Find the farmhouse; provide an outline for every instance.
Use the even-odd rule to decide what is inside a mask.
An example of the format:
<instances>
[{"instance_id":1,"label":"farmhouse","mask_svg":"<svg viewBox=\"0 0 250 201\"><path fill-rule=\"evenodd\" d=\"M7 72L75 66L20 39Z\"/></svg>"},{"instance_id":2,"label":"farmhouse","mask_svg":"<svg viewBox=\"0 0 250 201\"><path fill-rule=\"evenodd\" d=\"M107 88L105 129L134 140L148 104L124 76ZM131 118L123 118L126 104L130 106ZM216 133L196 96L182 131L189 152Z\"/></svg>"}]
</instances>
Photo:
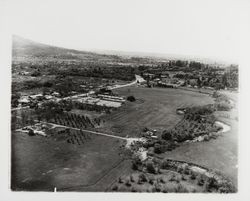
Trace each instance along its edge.
<instances>
[{"instance_id":1,"label":"farmhouse","mask_svg":"<svg viewBox=\"0 0 250 201\"><path fill-rule=\"evenodd\" d=\"M53 92L51 95L56 97L60 97L60 94L57 92Z\"/></svg>"},{"instance_id":2,"label":"farmhouse","mask_svg":"<svg viewBox=\"0 0 250 201\"><path fill-rule=\"evenodd\" d=\"M113 107L117 108L121 106L123 102L123 100L118 99L114 99L106 97L95 97L88 96L84 97L78 97L73 100L75 100L79 102L88 104L93 105L105 106L109 107ZM105 96L107 95L102 95Z\"/></svg>"},{"instance_id":3,"label":"farmhouse","mask_svg":"<svg viewBox=\"0 0 250 201\"><path fill-rule=\"evenodd\" d=\"M158 82L158 86L169 88L176 88L180 85L168 83L161 82Z\"/></svg>"},{"instance_id":4,"label":"farmhouse","mask_svg":"<svg viewBox=\"0 0 250 201\"><path fill-rule=\"evenodd\" d=\"M155 77L155 74L149 73L143 73L143 77L149 77L151 79Z\"/></svg>"},{"instance_id":5,"label":"farmhouse","mask_svg":"<svg viewBox=\"0 0 250 201\"><path fill-rule=\"evenodd\" d=\"M24 96L20 98L18 102L23 106L29 104L30 102L29 98L26 96Z\"/></svg>"},{"instance_id":6,"label":"farmhouse","mask_svg":"<svg viewBox=\"0 0 250 201\"><path fill-rule=\"evenodd\" d=\"M98 97L104 100L112 101L117 102L125 102L125 99L123 97L113 96L100 94L99 93Z\"/></svg>"},{"instance_id":7,"label":"farmhouse","mask_svg":"<svg viewBox=\"0 0 250 201\"><path fill-rule=\"evenodd\" d=\"M29 72L25 71L21 72L19 72L19 75L29 75Z\"/></svg>"},{"instance_id":8,"label":"farmhouse","mask_svg":"<svg viewBox=\"0 0 250 201\"><path fill-rule=\"evenodd\" d=\"M165 71L161 72L161 77L169 77L169 72L168 71Z\"/></svg>"},{"instance_id":9,"label":"farmhouse","mask_svg":"<svg viewBox=\"0 0 250 201\"><path fill-rule=\"evenodd\" d=\"M29 97L34 100L39 100L43 98L43 95L41 94L38 94L34 95L30 95Z\"/></svg>"},{"instance_id":10,"label":"farmhouse","mask_svg":"<svg viewBox=\"0 0 250 201\"><path fill-rule=\"evenodd\" d=\"M46 100L50 100L53 99L53 96L49 95L46 95L44 96Z\"/></svg>"}]
</instances>

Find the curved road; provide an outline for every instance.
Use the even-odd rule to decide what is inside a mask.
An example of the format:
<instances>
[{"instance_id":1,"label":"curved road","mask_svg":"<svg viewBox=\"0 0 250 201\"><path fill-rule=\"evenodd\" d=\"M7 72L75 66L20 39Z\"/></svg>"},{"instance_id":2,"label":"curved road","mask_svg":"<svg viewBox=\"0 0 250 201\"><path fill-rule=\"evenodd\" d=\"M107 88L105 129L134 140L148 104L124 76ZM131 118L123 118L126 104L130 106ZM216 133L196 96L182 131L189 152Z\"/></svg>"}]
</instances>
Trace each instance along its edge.
<instances>
[{"instance_id":1,"label":"curved road","mask_svg":"<svg viewBox=\"0 0 250 201\"><path fill-rule=\"evenodd\" d=\"M127 84L121 85L116 85L110 88L111 90L130 86L137 84L135 83L140 83L145 81L141 76L137 75L135 75L136 79L132 82ZM92 91L91 92L83 94L79 94L75 95L62 98L60 99L65 100L72 98L76 98L80 96L86 96L91 95L95 93L96 92ZM24 107L12 108L11 111L19 110L24 109L28 109L29 107L30 106L26 106Z\"/></svg>"}]
</instances>

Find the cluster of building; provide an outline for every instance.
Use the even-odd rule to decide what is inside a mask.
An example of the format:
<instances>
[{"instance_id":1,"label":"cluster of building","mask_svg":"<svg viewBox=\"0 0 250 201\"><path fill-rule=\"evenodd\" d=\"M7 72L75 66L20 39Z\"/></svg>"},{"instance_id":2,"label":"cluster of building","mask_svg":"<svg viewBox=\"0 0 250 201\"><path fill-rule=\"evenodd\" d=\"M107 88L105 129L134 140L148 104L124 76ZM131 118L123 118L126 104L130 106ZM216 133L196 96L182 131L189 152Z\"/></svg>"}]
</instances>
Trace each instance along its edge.
<instances>
[{"instance_id":1,"label":"cluster of building","mask_svg":"<svg viewBox=\"0 0 250 201\"><path fill-rule=\"evenodd\" d=\"M144 84L145 85L149 87L157 87L155 86L161 87L172 88L176 88L183 85L185 82L184 80L172 77L174 76L168 73L164 72L160 74L159 75L151 73L143 73L143 76L146 81Z\"/></svg>"},{"instance_id":2,"label":"cluster of building","mask_svg":"<svg viewBox=\"0 0 250 201\"><path fill-rule=\"evenodd\" d=\"M147 138L145 139L150 139L150 138L154 139L158 139L157 130L153 129L147 129L145 130L147 131L143 132L142 137Z\"/></svg>"},{"instance_id":3,"label":"cluster of building","mask_svg":"<svg viewBox=\"0 0 250 201\"><path fill-rule=\"evenodd\" d=\"M96 105L102 106L111 107L117 108L121 106L126 100L122 97L107 95L100 94L96 95L92 95L86 94L84 95L80 95L76 97L75 96L72 100L87 104Z\"/></svg>"},{"instance_id":4,"label":"cluster of building","mask_svg":"<svg viewBox=\"0 0 250 201\"><path fill-rule=\"evenodd\" d=\"M237 80L237 70L233 70L229 71L222 68L212 69L196 70L191 72L189 71L180 71L182 70L176 71L156 71L152 73L145 72L142 76L146 81L143 85L150 87L157 87L155 86L161 87L176 88L182 86L196 88L221 89L227 89L227 86L231 88L235 88Z\"/></svg>"},{"instance_id":5,"label":"cluster of building","mask_svg":"<svg viewBox=\"0 0 250 201\"><path fill-rule=\"evenodd\" d=\"M57 92L53 92L50 94L44 95L40 93L39 94L29 95L25 95L21 96L19 100L18 99L19 105L20 106L32 106L32 104L38 103L38 104L44 101L52 100L56 101L60 100L60 94Z\"/></svg>"},{"instance_id":6,"label":"cluster of building","mask_svg":"<svg viewBox=\"0 0 250 201\"><path fill-rule=\"evenodd\" d=\"M57 92L53 92L49 94L44 95L40 93L39 94L29 95L22 95L18 102L20 107L31 106L31 107L35 104L41 105L44 101L54 101L58 102L61 100L69 100L76 101L82 103L102 106L118 108L127 100L123 97L122 97L111 95L106 95L109 93L100 94L96 94L95 91L90 91L87 93L81 94L77 94L63 98L61 98L59 93Z\"/></svg>"},{"instance_id":7,"label":"cluster of building","mask_svg":"<svg viewBox=\"0 0 250 201\"><path fill-rule=\"evenodd\" d=\"M46 130L51 128L53 126L51 126L47 124L42 123L38 123L31 126L27 126L19 129L16 131L20 131L26 133L32 132L34 136L35 135L39 135L47 137L45 136L47 136L46 131Z\"/></svg>"}]
</instances>

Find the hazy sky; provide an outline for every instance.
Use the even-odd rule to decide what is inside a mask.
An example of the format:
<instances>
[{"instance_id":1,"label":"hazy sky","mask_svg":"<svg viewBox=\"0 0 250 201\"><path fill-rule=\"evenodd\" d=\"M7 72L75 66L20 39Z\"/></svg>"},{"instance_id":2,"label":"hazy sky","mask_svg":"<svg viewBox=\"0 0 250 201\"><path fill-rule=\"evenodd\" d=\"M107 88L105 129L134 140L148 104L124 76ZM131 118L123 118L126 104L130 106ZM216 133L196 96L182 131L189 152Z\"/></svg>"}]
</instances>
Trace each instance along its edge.
<instances>
[{"instance_id":1,"label":"hazy sky","mask_svg":"<svg viewBox=\"0 0 250 201\"><path fill-rule=\"evenodd\" d=\"M243 1L239 0L209 0L205 1L201 0L185 0L181 1L177 0L170 1L166 0L161 1L155 0L83 0L57 1L53 0L31 1L20 0L18 1L6 1L7 8L9 17L8 18L12 33L40 42L64 47L84 50L95 49L147 52L151 52L175 54L193 55L211 58L217 58L232 61L238 61L239 23Z\"/></svg>"}]
</instances>

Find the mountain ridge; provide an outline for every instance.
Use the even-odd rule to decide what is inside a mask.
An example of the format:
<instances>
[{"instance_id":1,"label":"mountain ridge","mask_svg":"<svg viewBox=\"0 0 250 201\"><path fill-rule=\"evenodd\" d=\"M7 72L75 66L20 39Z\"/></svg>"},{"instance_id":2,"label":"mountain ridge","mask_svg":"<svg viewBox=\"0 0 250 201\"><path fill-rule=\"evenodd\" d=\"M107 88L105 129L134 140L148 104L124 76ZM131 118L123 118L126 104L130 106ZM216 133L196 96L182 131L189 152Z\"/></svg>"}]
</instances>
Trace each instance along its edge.
<instances>
[{"instance_id":1,"label":"mountain ridge","mask_svg":"<svg viewBox=\"0 0 250 201\"><path fill-rule=\"evenodd\" d=\"M132 52L112 50L99 50L97 49L85 51L86 50L76 50L76 49L60 47L41 43L28 39L22 37L17 35L12 35L12 54L14 58L21 57L27 57L46 58L69 59L74 59L88 61L86 60L93 61L99 61L120 62L128 59L135 58L140 58L146 60L144 61L150 60L165 61L173 59L187 60L192 61L198 61L210 64L228 64L228 62L214 59L197 57L198 56L172 54L143 52Z\"/></svg>"}]
</instances>

